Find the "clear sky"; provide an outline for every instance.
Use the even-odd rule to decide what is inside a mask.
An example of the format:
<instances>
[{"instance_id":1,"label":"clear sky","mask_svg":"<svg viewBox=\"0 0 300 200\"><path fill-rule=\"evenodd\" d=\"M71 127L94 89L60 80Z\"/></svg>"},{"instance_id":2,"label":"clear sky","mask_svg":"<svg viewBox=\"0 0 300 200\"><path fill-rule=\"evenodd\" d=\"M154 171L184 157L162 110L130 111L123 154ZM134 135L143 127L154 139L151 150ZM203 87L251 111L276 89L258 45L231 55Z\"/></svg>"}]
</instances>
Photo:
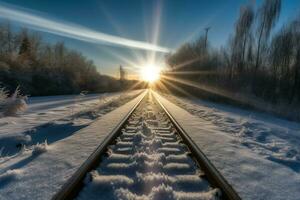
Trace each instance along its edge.
<instances>
[{"instance_id":1,"label":"clear sky","mask_svg":"<svg viewBox=\"0 0 300 200\"><path fill-rule=\"evenodd\" d=\"M173 51L183 43L192 40L202 34L205 27L210 26L209 40L213 46L217 47L226 44L229 36L233 31L234 24L239 13L240 6L249 2L248 0L128 0L8 0L2 0L0 3L0 13L1 19L6 18L11 18L11 24L15 27L31 27L41 30L42 37L48 42L64 41L67 46L81 52L86 56L94 61L101 73L113 75L117 75L119 64L124 65L131 75L138 71L137 67L153 60L157 63L163 62L164 55L167 50ZM277 27L281 26L289 20L294 18L299 15L300 4L300 0L282 0L282 10L280 19ZM24 18L17 15L20 12L27 15ZM255 3L258 7L262 0L258 0ZM43 23L37 20L41 19L48 20ZM10 13L6 13L8 7ZM33 16L33 20L29 19Z\"/></svg>"}]
</instances>

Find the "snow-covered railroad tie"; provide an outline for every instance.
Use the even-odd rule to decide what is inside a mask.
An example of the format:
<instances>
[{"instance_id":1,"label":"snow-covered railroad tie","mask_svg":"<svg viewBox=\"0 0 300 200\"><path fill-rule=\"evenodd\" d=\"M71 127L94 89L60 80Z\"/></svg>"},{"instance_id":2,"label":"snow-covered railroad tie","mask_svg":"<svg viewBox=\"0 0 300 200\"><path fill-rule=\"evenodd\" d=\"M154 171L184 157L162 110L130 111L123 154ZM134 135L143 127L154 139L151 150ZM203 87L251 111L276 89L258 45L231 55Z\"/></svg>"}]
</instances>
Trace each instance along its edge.
<instances>
[{"instance_id":1,"label":"snow-covered railroad tie","mask_svg":"<svg viewBox=\"0 0 300 200\"><path fill-rule=\"evenodd\" d=\"M90 158L74 175L53 199L68 199L73 198L81 200L94 199L151 200L188 199L240 199L233 189L212 165L198 148L192 142L172 117L156 99L150 91L141 101L128 115L128 116L108 138L104 141Z\"/></svg>"}]
</instances>

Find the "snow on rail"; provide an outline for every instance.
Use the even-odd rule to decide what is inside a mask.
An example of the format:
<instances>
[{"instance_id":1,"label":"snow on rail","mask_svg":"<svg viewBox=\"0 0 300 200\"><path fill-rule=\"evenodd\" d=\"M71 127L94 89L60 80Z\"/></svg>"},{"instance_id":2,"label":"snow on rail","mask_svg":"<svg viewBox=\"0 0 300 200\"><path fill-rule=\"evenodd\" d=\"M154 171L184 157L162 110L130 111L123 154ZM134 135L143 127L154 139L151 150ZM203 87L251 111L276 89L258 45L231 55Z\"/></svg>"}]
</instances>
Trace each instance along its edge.
<instances>
[{"instance_id":1,"label":"snow on rail","mask_svg":"<svg viewBox=\"0 0 300 200\"><path fill-rule=\"evenodd\" d=\"M102 157L102 160L98 168L90 172L85 180L85 186L76 199L82 200L87 199L133 199L137 200L152 199L218 199L221 194L220 190L211 186L203 175L204 174L196 163L189 155L190 152L187 145L183 144L180 137L177 133L163 109L152 98L151 92L140 104L132 115L114 144L110 145L107 151L107 155Z\"/></svg>"}]
</instances>

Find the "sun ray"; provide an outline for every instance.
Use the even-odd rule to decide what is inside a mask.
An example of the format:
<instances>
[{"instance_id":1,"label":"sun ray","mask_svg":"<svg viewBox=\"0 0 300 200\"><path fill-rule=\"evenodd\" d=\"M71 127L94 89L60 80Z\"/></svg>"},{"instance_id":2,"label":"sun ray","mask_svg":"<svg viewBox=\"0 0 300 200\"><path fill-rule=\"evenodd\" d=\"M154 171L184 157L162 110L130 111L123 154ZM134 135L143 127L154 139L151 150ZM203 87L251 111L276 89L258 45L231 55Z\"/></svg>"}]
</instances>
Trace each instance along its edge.
<instances>
[{"instance_id":1,"label":"sun ray","mask_svg":"<svg viewBox=\"0 0 300 200\"><path fill-rule=\"evenodd\" d=\"M176 82L180 84L182 84L196 88L197 88L205 92L207 92L216 96L217 97L221 97L243 105L256 105L263 106L261 103L261 102L254 98L251 98L247 97L237 94L227 91L216 88L211 86L205 85L201 85L201 84L186 80L181 79L177 77L175 78L169 76L161 75L161 79L164 80L166 79L172 82Z\"/></svg>"},{"instance_id":2,"label":"sun ray","mask_svg":"<svg viewBox=\"0 0 300 200\"><path fill-rule=\"evenodd\" d=\"M159 81L158 82L158 83L154 85L153 89L154 88L156 90L165 92L165 91L169 94L171 94L171 92L164 84L161 80Z\"/></svg>"},{"instance_id":3,"label":"sun ray","mask_svg":"<svg viewBox=\"0 0 300 200\"><path fill-rule=\"evenodd\" d=\"M195 97L189 93L181 88L173 84L167 80L162 79L161 82L164 83L170 87L171 87L176 90L185 95L189 97Z\"/></svg>"},{"instance_id":4,"label":"sun ray","mask_svg":"<svg viewBox=\"0 0 300 200\"><path fill-rule=\"evenodd\" d=\"M228 92L220 90L221 89L214 88L210 86L205 85L201 85L195 82L181 79L177 77L175 78L169 76L161 75L163 79L165 79L179 83L193 87L210 93L213 94L225 97L236 101L233 94L231 94Z\"/></svg>"},{"instance_id":5,"label":"sun ray","mask_svg":"<svg viewBox=\"0 0 300 200\"><path fill-rule=\"evenodd\" d=\"M199 57L186 61L174 66L171 66L173 70L177 69L177 70L186 66L194 63L202 59Z\"/></svg>"},{"instance_id":6,"label":"sun ray","mask_svg":"<svg viewBox=\"0 0 300 200\"><path fill-rule=\"evenodd\" d=\"M127 65L127 66L124 67L129 68L135 71L139 70L140 68L140 66L133 61L129 59L124 56L122 56L122 55L111 50L108 49L110 48L106 48L102 49L101 47L101 51L103 51L113 57L121 61ZM120 64L122 64L121 62Z\"/></svg>"},{"instance_id":7,"label":"sun ray","mask_svg":"<svg viewBox=\"0 0 300 200\"><path fill-rule=\"evenodd\" d=\"M151 43L156 45L157 44L159 40L160 26L161 22L162 6L162 1L158 1L155 5L155 7L154 12L155 12L153 16L154 16L154 25L152 39ZM148 53L150 53L150 57L149 59L150 63L154 63L155 61L156 56L156 52L154 51L150 52Z\"/></svg>"},{"instance_id":8,"label":"sun ray","mask_svg":"<svg viewBox=\"0 0 300 200\"><path fill-rule=\"evenodd\" d=\"M202 70L197 70L199 71L168 71L164 73L166 76L169 75L179 74L184 75L196 75L194 74L201 75L212 75L219 74L215 71L207 70L200 71Z\"/></svg>"},{"instance_id":9,"label":"sun ray","mask_svg":"<svg viewBox=\"0 0 300 200\"><path fill-rule=\"evenodd\" d=\"M145 88L146 87L146 83L141 81L138 81L130 87L124 91L124 92L132 90L137 89L139 85L143 86L140 88Z\"/></svg>"}]
</instances>

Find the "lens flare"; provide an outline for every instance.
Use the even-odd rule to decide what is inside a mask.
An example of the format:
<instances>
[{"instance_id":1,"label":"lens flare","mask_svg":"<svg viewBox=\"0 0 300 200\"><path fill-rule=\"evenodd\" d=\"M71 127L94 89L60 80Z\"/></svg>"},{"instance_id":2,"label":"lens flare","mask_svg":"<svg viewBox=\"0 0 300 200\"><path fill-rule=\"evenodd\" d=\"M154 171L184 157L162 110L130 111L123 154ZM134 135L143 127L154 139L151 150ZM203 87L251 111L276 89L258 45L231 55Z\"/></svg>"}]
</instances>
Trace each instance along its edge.
<instances>
[{"instance_id":1,"label":"lens flare","mask_svg":"<svg viewBox=\"0 0 300 200\"><path fill-rule=\"evenodd\" d=\"M116 36L93 30L83 26L47 17L41 16L33 11L29 12L25 8L16 7L6 3L0 2L0 19L7 19L23 24L27 25L29 28L37 30L62 36L98 44L108 44L128 47L131 48L142 49L152 51L156 51L166 53L170 51L168 48L159 46L151 43L135 40L128 39L123 37Z\"/></svg>"},{"instance_id":2,"label":"lens flare","mask_svg":"<svg viewBox=\"0 0 300 200\"><path fill-rule=\"evenodd\" d=\"M158 80L159 80L160 76L160 71L159 67L152 65L148 65L143 67L142 68L140 72L140 75L142 80L147 82L152 83Z\"/></svg>"}]
</instances>

